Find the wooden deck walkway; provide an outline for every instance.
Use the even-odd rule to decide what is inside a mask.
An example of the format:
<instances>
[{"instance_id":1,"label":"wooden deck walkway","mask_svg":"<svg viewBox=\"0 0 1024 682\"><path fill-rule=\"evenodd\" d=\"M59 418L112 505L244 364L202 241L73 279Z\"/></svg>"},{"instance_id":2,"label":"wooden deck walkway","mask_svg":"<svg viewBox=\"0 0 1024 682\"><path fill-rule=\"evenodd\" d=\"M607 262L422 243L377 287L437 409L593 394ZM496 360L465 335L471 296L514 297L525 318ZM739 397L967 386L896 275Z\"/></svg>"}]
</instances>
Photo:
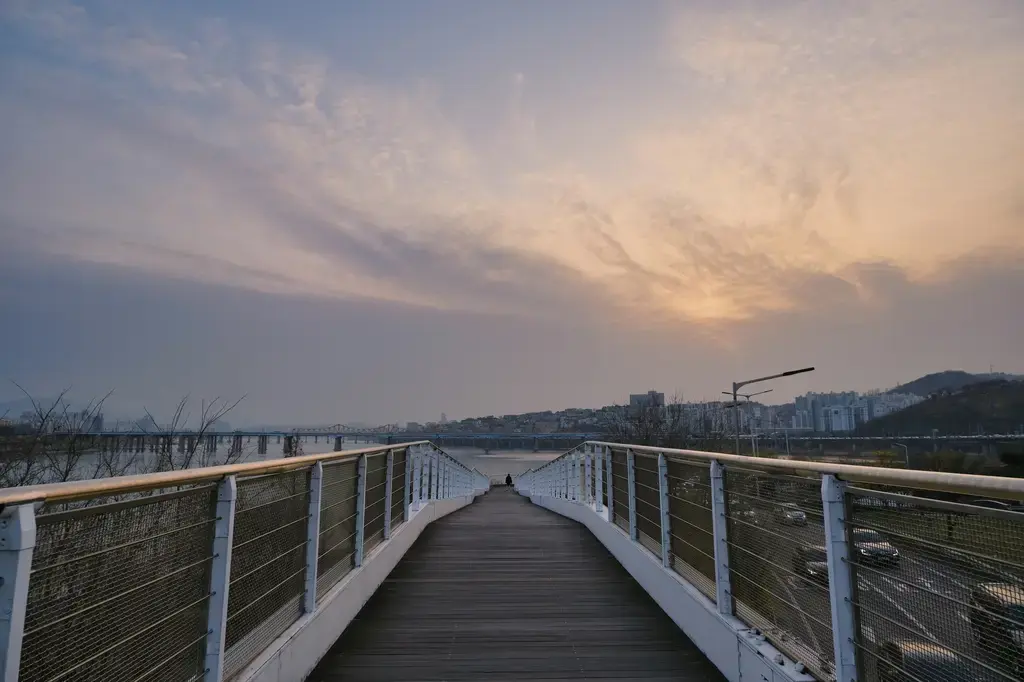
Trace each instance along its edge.
<instances>
[{"instance_id":1,"label":"wooden deck walkway","mask_svg":"<svg viewBox=\"0 0 1024 682\"><path fill-rule=\"evenodd\" d=\"M531 682L568 679L723 680L721 675L584 526L536 506L510 490L499 487L474 503L430 525L309 677L310 682L410 680L523 680Z\"/></svg>"}]
</instances>

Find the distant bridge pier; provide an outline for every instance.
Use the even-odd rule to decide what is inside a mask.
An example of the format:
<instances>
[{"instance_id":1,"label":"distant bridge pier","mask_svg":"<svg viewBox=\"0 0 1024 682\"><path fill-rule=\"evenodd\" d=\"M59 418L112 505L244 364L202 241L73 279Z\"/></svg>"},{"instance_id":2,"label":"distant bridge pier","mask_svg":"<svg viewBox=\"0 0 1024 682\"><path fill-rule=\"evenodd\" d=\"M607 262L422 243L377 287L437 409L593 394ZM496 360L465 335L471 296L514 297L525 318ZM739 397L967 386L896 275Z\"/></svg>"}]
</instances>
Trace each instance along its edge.
<instances>
[{"instance_id":1,"label":"distant bridge pier","mask_svg":"<svg viewBox=\"0 0 1024 682\"><path fill-rule=\"evenodd\" d=\"M341 436L335 436L334 441L333 451L336 452L342 451L342 447L343 439Z\"/></svg>"},{"instance_id":2,"label":"distant bridge pier","mask_svg":"<svg viewBox=\"0 0 1024 682\"><path fill-rule=\"evenodd\" d=\"M291 456L294 454L296 445L296 436L289 435L284 437L283 452L285 456Z\"/></svg>"},{"instance_id":3,"label":"distant bridge pier","mask_svg":"<svg viewBox=\"0 0 1024 682\"><path fill-rule=\"evenodd\" d=\"M264 435L260 435L258 438L257 453L260 455L266 455L268 451L268 436Z\"/></svg>"},{"instance_id":4,"label":"distant bridge pier","mask_svg":"<svg viewBox=\"0 0 1024 682\"><path fill-rule=\"evenodd\" d=\"M232 438L229 454L234 457L238 457L242 454L243 446L243 437L240 435L234 435Z\"/></svg>"},{"instance_id":5,"label":"distant bridge pier","mask_svg":"<svg viewBox=\"0 0 1024 682\"><path fill-rule=\"evenodd\" d=\"M217 436L207 436L206 441L205 448L207 453L216 453L218 449L219 439Z\"/></svg>"}]
</instances>

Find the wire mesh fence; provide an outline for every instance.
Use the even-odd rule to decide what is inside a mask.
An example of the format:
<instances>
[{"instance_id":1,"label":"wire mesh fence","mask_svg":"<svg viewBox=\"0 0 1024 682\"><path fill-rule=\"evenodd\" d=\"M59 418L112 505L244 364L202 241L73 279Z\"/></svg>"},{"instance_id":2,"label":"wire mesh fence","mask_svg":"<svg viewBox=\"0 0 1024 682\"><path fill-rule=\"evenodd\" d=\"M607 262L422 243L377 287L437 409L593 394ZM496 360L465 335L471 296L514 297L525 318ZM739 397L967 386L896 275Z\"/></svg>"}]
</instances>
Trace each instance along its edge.
<instances>
[{"instance_id":1,"label":"wire mesh fence","mask_svg":"<svg viewBox=\"0 0 1024 682\"><path fill-rule=\"evenodd\" d=\"M636 520L639 542L656 555L661 556L661 524L658 456L644 453L634 455L634 473Z\"/></svg>"},{"instance_id":2,"label":"wire mesh fence","mask_svg":"<svg viewBox=\"0 0 1024 682\"><path fill-rule=\"evenodd\" d=\"M319 532L317 592L318 600L334 585L352 570L354 566L358 472L358 462L353 460L323 465L320 528Z\"/></svg>"},{"instance_id":3,"label":"wire mesh fence","mask_svg":"<svg viewBox=\"0 0 1024 682\"><path fill-rule=\"evenodd\" d=\"M763 473L730 465L726 468L725 479L730 576L735 611L740 618L760 629L776 647L803 663L820 678L833 679L833 644L820 479Z\"/></svg>"},{"instance_id":4,"label":"wire mesh fence","mask_svg":"<svg viewBox=\"0 0 1024 682\"><path fill-rule=\"evenodd\" d=\"M706 462L691 462L668 459L667 464L670 539L672 555L671 568L700 589L703 594L714 601L716 597L713 524L711 506L710 468Z\"/></svg>"},{"instance_id":5,"label":"wire mesh fence","mask_svg":"<svg viewBox=\"0 0 1024 682\"><path fill-rule=\"evenodd\" d=\"M917 492L880 486L858 487L849 481L880 479L878 470L832 472L793 466L790 474L779 461L741 463L722 455L729 585L734 614L820 680L835 680L832 606L855 628L837 646L852 642L858 679L888 682L1001 682L1024 679L1024 504L975 499L962 491L982 488L981 482L920 471L924 484L947 492ZM716 597L715 523L710 461L680 452L666 453L667 497L671 568L713 601ZM633 489L638 542L656 553L660 547L661 504L655 450L638 447L634 451ZM610 446L610 471L601 471L611 486L614 524L628 533L630 481L626 445ZM524 490L538 484L560 497L568 455L532 472ZM824 495L846 489L846 504L828 505L829 527L842 533L826 547ZM849 566L851 581L835 583L837 594L830 594L830 566ZM1006 479L992 479L984 485L1001 498L1020 488ZM825 486L824 473L837 477Z\"/></svg>"},{"instance_id":6,"label":"wire mesh fence","mask_svg":"<svg viewBox=\"0 0 1024 682\"><path fill-rule=\"evenodd\" d=\"M393 457L392 476L392 502L390 518L390 523L392 531L405 521L405 500L404 496L407 477L406 466L408 461L407 450L395 450Z\"/></svg>"},{"instance_id":7,"label":"wire mesh fence","mask_svg":"<svg viewBox=\"0 0 1024 682\"><path fill-rule=\"evenodd\" d=\"M364 556L368 555L383 539L386 485L387 481L386 454L366 456L366 478L364 514Z\"/></svg>"},{"instance_id":8,"label":"wire mesh fence","mask_svg":"<svg viewBox=\"0 0 1024 682\"><path fill-rule=\"evenodd\" d=\"M19 586L27 575L27 601L22 628L21 612L7 613L21 646L18 679L30 682L101 680L105 682L196 681L208 676L208 639L217 620L211 590L222 591L223 580L228 583L222 664L225 679L233 678L301 616L306 581L315 568L318 596L323 596L353 568L358 522L365 521L365 552L382 542L385 516L390 515L391 529L406 522L407 491L412 495L411 451L402 447L393 449L390 476L386 449L367 454L364 481L359 480L357 458L324 462L320 508L319 549L314 568L307 564L312 467L282 459L274 467L300 467L269 475L265 464L247 476L239 470L229 485L219 486L224 472L210 472L207 478L183 471L175 489L155 490L134 476L110 494L103 488L40 491L41 503L16 509L16 522L34 520L34 544L30 546L31 565L0 577ZM441 499L465 494L468 485L480 486L485 478L438 452L422 473L422 491L432 488ZM217 516L226 508L234 508L233 535L219 535L232 526ZM25 490L4 491L6 504L21 505ZM359 485L365 493L365 515L356 518ZM218 489L237 492L235 500L218 500ZM221 542L231 536L230 561ZM390 507L385 493L391 487Z\"/></svg>"},{"instance_id":9,"label":"wire mesh fence","mask_svg":"<svg viewBox=\"0 0 1024 682\"><path fill-rule=\"evenodd\" d=\"M310 469L238 480L226 634L225 677L229 677L242 668L301 615L301 598L304 590L305 548L307 534Z\"/></svg>"},{"instance_id":10,"label":"wire mesh fence","mask_svg":"<svg viewBox=\"0 0 1024 682\"><path fill-rule=\"evenodd\" d=\"M175 492L150 495L125 502L99 504L64 512L43 513L36 517L37 536L32 565L19 679L28 682L52 680L196 680L203 675L216 492L210 485Z\"/></svg>"},{"instance_id":11,"label":"wire mesh fence","mask_svg":"<svg viewBox=\"0 0 1024 682\"><path fill-rule=\"evenodd\" d=\"M629 502L627 462L626 450L613 449L611 455L612 503L613 519L614 523L628 532L630 527L629 520Z\"/></svg>"},{"instance_id":12,"label":"wire mesh fence","mask_svg":"<svg viewBox=\"0 0 1024 682\"><path fill-rule=\"evenodd\" d=\"M856 579L855 600L859 624L856 645L866 680L884 680L902 677L947 682L963 680L1024 680L1024 514L909 495L859 489L848 491L847 535Z\"/></svg>"}]
</instances>

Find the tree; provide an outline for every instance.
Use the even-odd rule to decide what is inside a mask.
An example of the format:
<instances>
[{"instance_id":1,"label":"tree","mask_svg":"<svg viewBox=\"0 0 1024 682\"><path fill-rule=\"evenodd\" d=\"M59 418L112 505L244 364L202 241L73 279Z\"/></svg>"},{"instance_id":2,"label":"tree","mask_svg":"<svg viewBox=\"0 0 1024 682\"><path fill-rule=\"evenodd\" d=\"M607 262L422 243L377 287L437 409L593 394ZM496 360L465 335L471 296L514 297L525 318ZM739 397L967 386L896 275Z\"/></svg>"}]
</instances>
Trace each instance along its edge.
<instances>
[{"instance_id":1,"label":"tree","mask_svg":"<svg viewBox=\"0 0 1024 682\"><path fill-rule=\"evenodd\" d=\"M232 402L217 398L211 401L201 400L198 415L197 429L188 429L192 415L189 410L190 396L186 394L176 405L171 419L159 433L162 440L158 448L157 471L166 471L234 463L242 459L246 451L232 447L222 456L208 443L206 438L220 420L236 408L244 400L244 396ZM159 423L148 408L144 408L145 414L144 418L134 423L135 428L144 434L154 434L152 426ZM175 446L183 437L185 446L176 450Z\"/></svg>"},{"instance_id":2,"label":"tree","mask_svg":"<svg viewBox=\"0 0 1024 682\"><path fill-rule=\"evenodd\" d=\"M610 441L668 448L714 450L722 448L725 440L724 421L724 410L720 403L684 403L677 394L665 406L646 403L636 406L615 406L614 417L608 432Z\"/></svg>"},{"instance_id":3,"label":"tree","mask_svg":"<svg viewBox=\"0 0 1024 682\"><path fill-rule=\"evenodd\" d=\"M23 423L0 431L0 487L12 487L182 469L233 463L246 459L255 449L231 446L221 451L207 438L219 420L236 408L245 397L232 401L217 399L200 401L195 428L189 428L192 423L189 395L177 402L169 427L157 433L153 428L141 428L137 422L134 436L152 439L148 443L156 448L155 456L147 457L137 445L130 447L128 436L99 439L89 431L111 393L92 399L80 410L72 410L67 398L70 389L63 390L54 401L45 402L35 399L27 390L14 383L29 400L31 407ZM147 408L143 421L148 427L157 423ZM186 446L178 450L173 445L183 436Z\"/></svg>"}]
</instances>

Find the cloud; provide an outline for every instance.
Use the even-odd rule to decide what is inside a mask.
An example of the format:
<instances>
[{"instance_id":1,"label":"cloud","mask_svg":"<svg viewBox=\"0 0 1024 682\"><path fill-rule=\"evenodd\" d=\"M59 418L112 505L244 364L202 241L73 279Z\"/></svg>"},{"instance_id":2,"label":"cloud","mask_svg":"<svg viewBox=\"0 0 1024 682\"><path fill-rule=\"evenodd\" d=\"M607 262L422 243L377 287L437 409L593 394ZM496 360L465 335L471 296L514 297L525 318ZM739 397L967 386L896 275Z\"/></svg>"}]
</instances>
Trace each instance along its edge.
<instances>
[{"instance_id":1,"label":"cloud","mask_svg":"<svg viewBox=\"0 0 1024 682\"><path fill-rule=\"evenodd\" d=\"M872 310L962 270L950 264L996 245L1010 257L1023 251L1024 76L1023 15L1013 3L906 2L780 3L754 11L726 5L680 10L662 39L675 60L674 79L659 83L663 100L609 102L607 115L622 121L599 145L618 152L612 161L561 153L557 138L570 132L555 125L538 77L515 66L501 75L508 115L469 127L490 130L486 140L459 125L433 83L389 83L346 70L335 60L216 17L168 27L144 16L56 3L11 3L0 17L36 49L11 55L0 69L0 85L10 94L0 106L0 229L7 238L62 257L272 293L335 299L372 299L439 310L492 311L555 318L567 315L714 326L819 308L822 298ZM616 87L595 73L580 73L580 87ZM683 117L674 107L681 87L691 108Z\"/></svg>"}]
</instances>

